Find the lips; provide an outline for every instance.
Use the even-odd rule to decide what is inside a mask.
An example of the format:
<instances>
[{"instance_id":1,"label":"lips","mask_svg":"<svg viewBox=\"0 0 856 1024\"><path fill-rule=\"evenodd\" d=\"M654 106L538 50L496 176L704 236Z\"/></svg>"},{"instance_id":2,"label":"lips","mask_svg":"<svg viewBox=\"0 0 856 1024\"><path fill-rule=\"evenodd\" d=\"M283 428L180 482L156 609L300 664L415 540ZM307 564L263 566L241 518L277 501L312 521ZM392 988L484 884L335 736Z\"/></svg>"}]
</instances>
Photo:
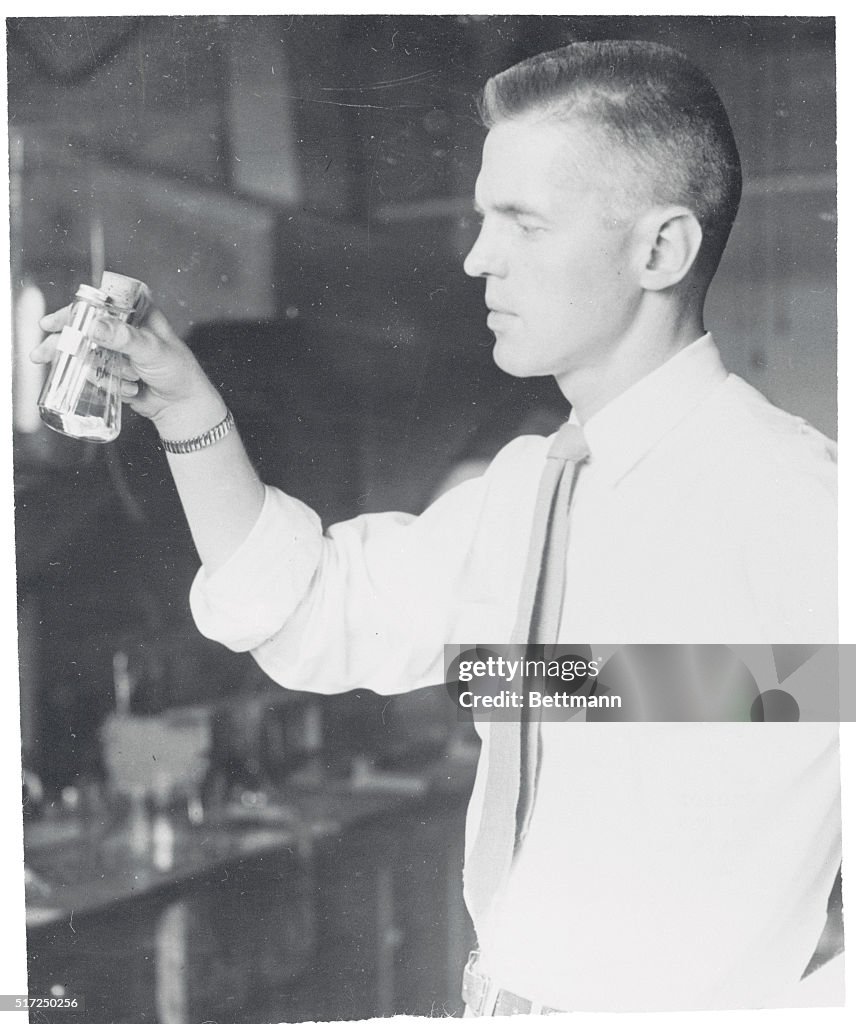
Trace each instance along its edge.
<instances>
[{"instance_id":1,"label":"lips","mask_svg":"<svg viewBox=\"0 0 856 1024\"><path fill-rule=\"evenodd\" d=\"M509 316L516 314L510 308L504 307L486 298L486 305L488 309L488 314L497 314Z\"/></svg>"},{"instance_id":2,"label":"lips","mask_svg":"<svg viewBox=\"0 0 856 1024\"><path fill-rule=\"evenodd\" d=\"M497 331L509 326L509 321L516 318L515 314L505 310L489 308L488 314L486 320L487 327L492 330Z\"/></svg>"},{"instance_id":3,"label":"lips","mask_svg":"<svg viewBox=\"0 0 856 1024\"><path fill-rule=\"evenodd\" d=\"M493 322L501 323L502 321L517 316L510 308L488 303L487 305L488 309L487 320L489 326Z\"/></svg>"}]
</instances>

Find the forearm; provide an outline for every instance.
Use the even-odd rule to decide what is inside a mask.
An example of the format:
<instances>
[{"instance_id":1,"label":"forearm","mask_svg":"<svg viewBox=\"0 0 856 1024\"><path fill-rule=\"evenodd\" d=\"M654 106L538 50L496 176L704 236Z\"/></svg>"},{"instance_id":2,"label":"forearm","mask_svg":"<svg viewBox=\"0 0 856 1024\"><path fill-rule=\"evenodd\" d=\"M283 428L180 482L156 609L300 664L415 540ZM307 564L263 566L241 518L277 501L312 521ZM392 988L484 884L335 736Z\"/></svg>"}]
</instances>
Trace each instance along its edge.
<instances>
[{"instance_id":1,"label":"forearm","mask_svg":"<svg viewBox=\"0 0 856 1024\"><path fill-rule=\"evenodd\" d=\"M264 500L264 487L247 455L237 429L233 428L227 435L209 446L187 454L165 454L200 558L207 572L212 572L225 563L247 537L260 514ZM161 438L173 441L183 440L201 435L223 420L227 413L226 405L214 388L208 387L192 401L166 410L154 420Z\"/></svg>"},{"instance_id":2,"label":"forearm","mask_svg":"<svg viewBox=\"0 0 856 1024\"><path fill-rule=\"evenodd\" d=\"M186 344L177 336L160 310L151 307L142 324L133 325L104 320L92 324L91 334L93 342L125 355L121 395L136 412L152 421L164 441L184 441L204 434L223 421L227 413L225 403ZM236 429L207 447L184 454L167 454L168 462L200 557L207 573L213 573L237 551L259 518L266 492L245 452ZM69 323L70 306L42 318L41 327L49 334L30 356L37 363L49 363L55 356L59 332Z\"/></svg>"}]
</instances>

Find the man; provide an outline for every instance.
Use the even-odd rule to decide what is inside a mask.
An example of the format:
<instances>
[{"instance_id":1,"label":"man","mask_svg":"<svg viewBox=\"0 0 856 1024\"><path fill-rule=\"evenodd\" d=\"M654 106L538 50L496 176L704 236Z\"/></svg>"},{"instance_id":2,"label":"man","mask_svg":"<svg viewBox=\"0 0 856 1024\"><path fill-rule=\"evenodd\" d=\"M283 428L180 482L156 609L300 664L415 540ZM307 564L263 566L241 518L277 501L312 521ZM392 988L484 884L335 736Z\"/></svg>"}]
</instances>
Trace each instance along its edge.
<instances>
[{"instance_id":1,"label":"man","mask_svg":"<svg viewBox=\"0 0 856 1024\"><path fill-rule=\"evenodd\" d=\"M484 281L496 363L514 376L554 375L571 406L578 441L559 606L558 638L599 643L823 643L836 641L834 453L832 443L725 371L702 319L704 297L725 245L740 197L740 164L726 113L711 85L680 53L650 43L614 42L574 45L527 60L488 82L482 107L489 130L474 196L483 227L463 269ZM471 1013L776 1006L812 1000L800 978L817 944L840 855L837 730L825 725L542 723L538 740L540 767L526 831L507 873L486 901L471 899L482 958L468 976ZM419 517L391 513L358 517L322 533L312 510L258 481L219 395L157 310L144 328L101 338L130 357L126 397L161 435L203 565L190 598L201 631L253 656L282 685L328 692L364 685L386 694L442 681L443 643L508 640L515 629L542 479L556 455L552 440L525 436L506 446L482 476L450 490ZM483 727L484 745L468 820L467 851L471 888L486 808L497 790L489 763L500 733ZM836 961L820 999L837 999ZM65 322L60 312L42 322L52 332ZM50 358L50 341L35 356Z\"/></svg>"}]
</instances>

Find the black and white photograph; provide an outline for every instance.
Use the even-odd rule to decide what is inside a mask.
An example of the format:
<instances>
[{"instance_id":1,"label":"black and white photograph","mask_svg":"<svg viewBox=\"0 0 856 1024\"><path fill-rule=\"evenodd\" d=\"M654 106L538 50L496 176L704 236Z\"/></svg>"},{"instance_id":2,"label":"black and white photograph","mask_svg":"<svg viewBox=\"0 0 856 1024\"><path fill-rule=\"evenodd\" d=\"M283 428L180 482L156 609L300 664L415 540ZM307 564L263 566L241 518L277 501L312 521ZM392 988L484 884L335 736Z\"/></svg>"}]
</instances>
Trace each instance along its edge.
<instances>
[{"instance_id":1,"label":"black and white photograph","mask_svg":"<svg viewBox=\"0 0 856 1024\"><path fill-rule=\"evenodd\" d=\"M834 14L129 14L16 14L6 19L10 355L10 635L17 638L6 769L14 790L10 845L23 846L23 882L7 896L27 985L0 998L15 1019L94 1024L229 1024L604 1012L727 1011L843 1008L849 853L842 841L842 709L811 714L849 636L838 598L847 576L838 541L837 63L848 59Z\"/></svg>"}]
</instances>

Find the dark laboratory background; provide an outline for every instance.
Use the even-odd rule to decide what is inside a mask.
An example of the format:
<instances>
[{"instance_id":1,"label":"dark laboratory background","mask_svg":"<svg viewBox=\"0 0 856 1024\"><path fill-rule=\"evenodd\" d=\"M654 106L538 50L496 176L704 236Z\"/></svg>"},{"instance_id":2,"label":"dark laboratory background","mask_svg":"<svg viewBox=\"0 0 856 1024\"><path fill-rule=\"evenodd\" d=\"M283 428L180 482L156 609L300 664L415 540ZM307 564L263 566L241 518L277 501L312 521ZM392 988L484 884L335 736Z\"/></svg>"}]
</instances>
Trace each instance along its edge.
<instances>
[{"instance_id":1,"label":"dark laboratory background","mask_svg":"<svg viewBox=\"0 0 856 1024\"><path fill-rule=\"evenodd\" d=\"M221 387L264 478L311 504L326 522L389 508L418 513L450 479L473 471L519 431L549 432L567 411L552 381L511 381L493 366L480 283L466 280L460 264L476 233L470 207L482 140L473 98L485 78L524 56L577 39L633 37L662 41L686 50L714 79L730 112L744 162L744 204L706 313L729 364L777 402L835 435L835 115L834 20L826 18L419 16L14 18L7 21L14 345L14 440L28 948L31 993L84 998L89 1024L281 1021L460 1012L459 973L473 937L461 897L463 815L477 751L443 692L429 689L389 700L362 690L324 699L276 687L243 655L232 654L196 634L186 602L197 559L152 428L129 413L118 441L102 446L69 440L40 426L36 403L43 373L27 361L41 310L57 308L106 268L143 279Z\"/></svg>"}]
</instances>

